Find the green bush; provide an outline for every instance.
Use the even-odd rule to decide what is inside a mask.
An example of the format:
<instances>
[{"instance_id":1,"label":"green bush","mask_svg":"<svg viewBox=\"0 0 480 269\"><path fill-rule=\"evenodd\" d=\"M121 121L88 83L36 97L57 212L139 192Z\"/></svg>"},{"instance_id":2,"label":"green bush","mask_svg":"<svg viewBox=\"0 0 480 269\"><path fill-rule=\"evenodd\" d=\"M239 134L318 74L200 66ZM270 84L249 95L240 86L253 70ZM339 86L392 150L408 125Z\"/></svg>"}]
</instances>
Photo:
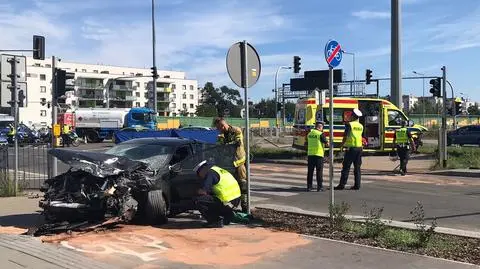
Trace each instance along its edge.
<instances>
[{"instance_id":1,"label":"green bush","mask_svg":"<svg viewBox=\"0 0 480 269\"><path fill-rule=\"evenodd\" d=\"M417 206L409 213L412 215L412 219L414 222L417 228L416 234L417 236L418 246L422 247L426 247L428 243L432 237L435 233L435 229L437 226L436 219L433 219L432 223L431 224L427 229L427 225L425 223L425 213L423 207L423 205L419 202L417 202Z\"/></svg>"},{"instance_id":2,"label":"green bush","mask_svg":"<svg viewBox=\"0 0 480 269\"><path fill-rule=\"evenodd\" d=\"M289 149L275 148L270 148L252 147L251 151L252 155L256 158L280 159L301 159L306 158L306 152L304 151L293 150Z\"/></svg>"},{"instance_id":3,"label":"green bush","mask_svg":"<svg viewBox=\"0 0 480 269\"><path fill-rule=\"evenodd\" d=\"M330 222L331 226L337 229L343 229L348 221L347 217L346 219L346 214L347 214L350 208L349 204L345 202L343 202L339 205L337 204L333 204L335 205L329 207L329 209L331 217Z\"/></svg>"},{"instance_id":4,"label":"green bush","mask_svg":"<svg viewBox=\"0 0 480 269\"><path fill-rule=\"evenodd\" d=\"M363 204L363 208L365 219L365 226L364 233L360 236L368 238L376 238L380 235L385 231L387 226L386 225L381 219L383 212L383 207L381 208L376 208L368 209L366 204Z\"/></svg>"},{"instance_id":5,"label":"green bush","mask_svg":"<svg viewBox=\"0 0 480 269\"><path fill-rule=\"evenodd\" d=\"M414 231L395 229L387 229L381 233L378 239L381 244L389 248L409 248L414 247L418 245L418 239Z\"/></svg>"},{"instance_id":6,"label":"green bush","mask_svg":"<svg viewBox=\"0 0 480 269\"><path fill-rule=\"evenodd\" d=\"M475 168L480 168L480 148L474 147L447 147L447 169ZM434 156L438 156L438 146L426 145L419 149L420 153L433 155ZM434 165L433 169L444 169L438 162Z\"/></svg>"},{"instance_id":7,"label":"green bush","mask_svg":"<svg viewBox=\"0 0 480 269\"><path fill-rule=\"evenodd\" d=\"M4 174L5 173L0 173L0 197L10 197L15 195L15 184L13 180L11 180L9 176Z\"/></svg>"}]
</instances>

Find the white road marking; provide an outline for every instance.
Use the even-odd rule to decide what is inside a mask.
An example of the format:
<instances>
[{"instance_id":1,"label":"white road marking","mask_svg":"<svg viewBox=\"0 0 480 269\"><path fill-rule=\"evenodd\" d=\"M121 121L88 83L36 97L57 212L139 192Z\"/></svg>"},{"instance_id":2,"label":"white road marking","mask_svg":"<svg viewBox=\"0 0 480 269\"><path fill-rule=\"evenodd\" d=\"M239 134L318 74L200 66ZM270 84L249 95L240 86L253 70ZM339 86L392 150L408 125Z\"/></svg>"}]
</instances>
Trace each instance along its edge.
<instances>
[{"instance_id":1,"label":"white road marking","mask_svg":"<svg viewBox=\"0 0 480 269\"><path fill-rule=\"evenodd\" d=\"M288 197L298 195L298 193L287 192L273 191L250 191L253 193L263 194L268 195L277 196Z\"/></svg>"}]
</instances>

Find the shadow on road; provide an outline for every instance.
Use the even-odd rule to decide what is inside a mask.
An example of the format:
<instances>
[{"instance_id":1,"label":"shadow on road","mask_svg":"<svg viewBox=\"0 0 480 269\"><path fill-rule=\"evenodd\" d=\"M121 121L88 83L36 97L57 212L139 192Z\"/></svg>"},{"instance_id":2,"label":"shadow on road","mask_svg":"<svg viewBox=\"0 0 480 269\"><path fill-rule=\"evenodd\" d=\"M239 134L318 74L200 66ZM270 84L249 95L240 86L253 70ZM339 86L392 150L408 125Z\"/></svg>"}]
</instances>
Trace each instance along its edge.
<instances>
[{"instance_id":1,"label":"shadow on road","mask_svg":"<svg viewBox=\"0 0 480 269\"><path fill-rule=\"evenodd\" d=\"M37 213L29 213L27 214L22 214L12 215L0 216L0 226L11 226L19 228L25 228L25 229L39 225L43 224L44 222L44 218L41 214Z\"/></svg>"},{"instance_id":2,"label":"shadow on road","mask_svg":"<svg viewBox=\"0 0 480 269\"><path fill-rule=\"evenodd\" d=\"M428 217L423 220L432 220L437 219L435 220L443 219L447 219L463 217L474 216L480 216L480 212L475 212L471 213L459 214L454 215L450 215L435 217ZM400 220L403 222L412 222L411 218L406 220Z\"/></svg>"}]
</instances>

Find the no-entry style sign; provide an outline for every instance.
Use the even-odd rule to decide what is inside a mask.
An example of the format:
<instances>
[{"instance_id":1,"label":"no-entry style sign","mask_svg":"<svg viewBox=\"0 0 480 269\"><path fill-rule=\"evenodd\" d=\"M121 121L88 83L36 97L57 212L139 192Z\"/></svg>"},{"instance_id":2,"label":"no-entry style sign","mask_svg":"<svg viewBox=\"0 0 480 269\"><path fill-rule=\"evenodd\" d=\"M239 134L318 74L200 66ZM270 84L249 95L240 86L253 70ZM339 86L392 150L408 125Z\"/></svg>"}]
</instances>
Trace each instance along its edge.
<instances>
[{"instance_id":1,"label":"no-entry style sign","mask_svg":"<svg viewBox=\"0 0 480 269\"><path fill-rule=\"evenodd\" d=\"M227 71L232 81L239 87L243 88L247 87L247 88L251 87L256 84L260 76L261 70L261 65L259 56L257 52L253 46L248 43L244 42L238 42L233 44L228 51L226 61ZM245 75L247 75L247 79L245 79ZM245 81L247 82L245 86Z\"/></svg>"},{"instance_id":2,"label":"no-entry style sign","mask_svg":"<svg viewBox=\"0 0 480 269\"><path fill-rule=\"evenodd\" d=\"M334 68L338 66L341 62L343 54L340 44L337 41L333 40L329 40L326 45L325 48L325 57L326 61L329 66L329 67Z\"/></svg>"}]
</instances>

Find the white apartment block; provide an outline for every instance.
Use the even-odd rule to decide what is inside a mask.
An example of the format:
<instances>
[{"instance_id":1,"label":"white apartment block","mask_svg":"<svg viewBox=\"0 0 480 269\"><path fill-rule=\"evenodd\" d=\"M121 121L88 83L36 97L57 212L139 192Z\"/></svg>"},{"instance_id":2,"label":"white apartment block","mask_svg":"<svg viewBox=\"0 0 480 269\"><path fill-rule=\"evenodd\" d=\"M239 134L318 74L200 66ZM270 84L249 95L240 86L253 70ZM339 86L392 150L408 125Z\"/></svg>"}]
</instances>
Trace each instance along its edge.
<instances>
[{"instance_id":1,"label":"white apartment block","mask_svg":"<svg viewBox=\"0 0 480 269\"><path fill-rule=\"evenodd\" d=\"M148 86L152 85L151 68L135 68L103 65L97 64L86 64L67 62L59 59L56 63L56 67L64 70L69 73L74 73L74 91L66 92L65 106L72 108L107 107L107 103L111 108L152 107L148 101L149 97ZM26 57L27 92L23 107L19 109L19 120L27 124L34 124L51 125L51 110L50 106L52 85L52 59L36 60L31 57ZM196 80L187 79L185 72L169 71L158 70L158 75L156 91L158 115L163 116L177 116L181 115L194 116L199 102L198 84ZM41 102L46 100L47 104Z\"/></svg>"},{"instance_id":2,"label":"white apartment block","mask_svg":"<svg viewBox=\"0 0 480 269\"><path fill-rule=\"evenodd\" d=\"M419 100L420 99L416 97L411 95L403 95L403 109L404 111L408 111L412 109L414 106Z\"/></svg>"}]
</instances>

